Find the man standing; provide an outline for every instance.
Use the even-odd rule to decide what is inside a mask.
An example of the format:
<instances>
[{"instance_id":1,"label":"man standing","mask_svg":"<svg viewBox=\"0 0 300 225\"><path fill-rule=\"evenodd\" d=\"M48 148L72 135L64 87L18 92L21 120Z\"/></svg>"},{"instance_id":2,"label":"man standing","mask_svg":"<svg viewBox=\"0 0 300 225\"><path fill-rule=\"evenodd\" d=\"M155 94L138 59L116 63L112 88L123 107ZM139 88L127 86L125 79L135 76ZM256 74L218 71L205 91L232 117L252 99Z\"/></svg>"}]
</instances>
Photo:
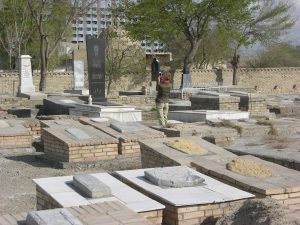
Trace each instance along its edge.
<instances>
[{"instance_id":1,"label":"man standing","mask_svg":"<svg viewBox=\"0 0 300 225\"><path fill-rule=\"evenodd\" d=\"M157 110L158 114L159 122L162 127L166 127L168 119L167 120L168 115L169 105L169 96L171 88L171 74L168 72L164 71L158 77L156 89L157 90L156 105Z\"/></svg>"}]
</instances>

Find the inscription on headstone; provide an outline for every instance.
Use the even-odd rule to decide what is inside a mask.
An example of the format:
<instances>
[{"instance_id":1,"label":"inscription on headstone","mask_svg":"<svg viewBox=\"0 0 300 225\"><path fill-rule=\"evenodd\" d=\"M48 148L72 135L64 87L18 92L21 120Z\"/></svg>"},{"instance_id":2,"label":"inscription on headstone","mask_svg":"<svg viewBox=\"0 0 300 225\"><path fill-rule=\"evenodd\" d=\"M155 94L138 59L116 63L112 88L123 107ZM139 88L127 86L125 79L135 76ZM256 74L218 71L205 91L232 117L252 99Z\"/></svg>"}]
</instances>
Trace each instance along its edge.
<instances>
[{"instance_id":1,"label":"inscription on headstone","mask_svg":"<svg viewBox=\"0 0 300 225\"><path fill-rule=\"evenodd\" d=\"M105 41L101 39L92 37L93 36L88 36L86 37L87 49L88 71L89 85L89 90L91 95L94 102L101 102L106 101L105 96Z\"/></svg>"},{"instance_id":2,"label":"inscription on headstone","mask_svg":"<svg viewBox=\"0 0 300 225\"><path fill-rule=\"evenodd\" d=\"M80 90L84 88L84 62L81 60L74 60L74 89L76 90Z\"/></svg>"}]
</instances>

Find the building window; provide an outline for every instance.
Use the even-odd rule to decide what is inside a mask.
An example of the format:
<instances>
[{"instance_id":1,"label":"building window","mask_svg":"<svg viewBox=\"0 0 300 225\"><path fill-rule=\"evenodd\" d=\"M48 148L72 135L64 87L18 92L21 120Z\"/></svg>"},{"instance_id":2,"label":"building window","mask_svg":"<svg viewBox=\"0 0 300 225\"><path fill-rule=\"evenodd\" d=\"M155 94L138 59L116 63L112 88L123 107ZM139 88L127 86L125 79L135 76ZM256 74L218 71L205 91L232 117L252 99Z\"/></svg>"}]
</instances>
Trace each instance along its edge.
<instances>
[{"instance_id":1,"label":"building window","mask_svg":"<svg viewBox=\"0 0 300 225\"><path fill-rule=\"evenodd\" d=\"M97 24L97 21L93 21L93 24Z\"/></svg>"},{"instance_id":2,"label":"building window","mask_svg":"<svg viewBox=\"0 0 300 225\"><path fill-rule=\"evenodd\" d=\"M91 21L86 21L86 24L91 24Z\"/></svg>"}]
</instances>

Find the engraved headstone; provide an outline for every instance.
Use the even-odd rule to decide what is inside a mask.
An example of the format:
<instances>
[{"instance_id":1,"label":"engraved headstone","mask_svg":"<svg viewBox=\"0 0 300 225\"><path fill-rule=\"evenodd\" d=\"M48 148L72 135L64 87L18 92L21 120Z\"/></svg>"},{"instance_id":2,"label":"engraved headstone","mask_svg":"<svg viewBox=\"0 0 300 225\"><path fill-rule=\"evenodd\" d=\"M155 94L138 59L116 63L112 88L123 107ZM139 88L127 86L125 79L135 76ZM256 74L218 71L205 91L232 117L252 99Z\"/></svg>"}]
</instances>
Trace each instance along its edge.
<instances>
[{"instance_id":1,"label":"engraved headstone","mask_svg":"<svg viewBox=\"0 0 300 225\"><path fill-rule=\"evenodd\" d=\"M19 59L20 61L20 68L19 77L20 75L19 93L35 93L35 87L33 84L32 74L31 61L31 56L27 55L21 55Z\"/></svg>"},{"instance_id":2,"label":"engraved headstone","mask_svg":"<svg viewBox=\"0 0 300 225\"><path fill-rule=\"evenodd\" d=\"M88 67L89 89L90 93L92 96L93 102L102 102L106 101L105 96L105 41L101 39L92 37L93 36L86 36L87 52Z\"/></svg>"},{"instance_id":3,"label":"engraved headstone","mask_svg":"<svg viewBox=\"0 0 300 225\"><path fill-rule=\"evenodd\" d=\"M73 176L73 185L77 188L78 188L81 193L86 196L90 198L101 198L111 196L111 191L110 187L105 184L99 180L92 176L88 174L78 174Z\"/></svg>"},{"instance_id":4,"label":"engraved headstone","mask_svg":"<svg viewBox=\"0 0 300 225\"><path fill-rule=\"evenodd\" d=\"M98 123L102 123L107 122L110 120L107 118L91 118L91 121Z\"/></svg>"},{"instance_id":5,"label":"engraved headstone","mask_svg":"<svg viewBox=\"0 0 300 225\"><path fill-rule=\"evenodd\" d=\"M77 90L82 90L84 87L84 62L81 60L74 60L74 89Z\"/></svg>"},{"instance_id":6,"label":"engraved headstone","mask_svg":"<svg viewBox=\"0 0 300 225\"><path fill-rule=\"evenodd\" d=\"M59 125L71 125L70 122L58 120L53 122L56 124Z\"/></svg>"},{"instance_id":7,"label":"engraved headstone","mask_svg":"<svg viewBox=\"0 0 300 225\"><path fill-rule=\"evenodd\" d=\"M202 185L205 180L202 178L198 176L193 174L189 169L183 166L177 166L175 167L156 168L154 169L148 170L144 172L145 176L145 178L155 185L162 187L180 188L185 187L192 187Z\"/></svg>"},{"instance_id":8,"label":"engraved headstone","mask_svg":"<svg viewBox=\"0 0 300 225\"><path fill-rule=\"evenodd\" d=\"M72 136L78 140L82 140L91 139L91 138L88 134L81 130L77 128L66 128L65 131L72 135Z\"/></svg>"},{"instance_id":9,"label":"engraved headstone","mask_svg":"<svg viewBox=\"0 0 300 225\"><path fill-rule=\"evenodd\" d=\"M55 209L39 211L30 212L27 216L26 221L26 225L82 225L82 223L66 209L62 208L58 209Z\"/></svg>"},{"instance_id":10,"label":"engraved headstone","mask_svg":"<svg viewBox=\"0 0 300 225\"><path fill-rule=\"evenodd\" d=\"M116 123L111 123L110 127L117 131L121 133L132 132L137 132L145 130L140 126L136 123L123 123L119 122L121 123L114 122Z\"/></svg>"}]
</instances>

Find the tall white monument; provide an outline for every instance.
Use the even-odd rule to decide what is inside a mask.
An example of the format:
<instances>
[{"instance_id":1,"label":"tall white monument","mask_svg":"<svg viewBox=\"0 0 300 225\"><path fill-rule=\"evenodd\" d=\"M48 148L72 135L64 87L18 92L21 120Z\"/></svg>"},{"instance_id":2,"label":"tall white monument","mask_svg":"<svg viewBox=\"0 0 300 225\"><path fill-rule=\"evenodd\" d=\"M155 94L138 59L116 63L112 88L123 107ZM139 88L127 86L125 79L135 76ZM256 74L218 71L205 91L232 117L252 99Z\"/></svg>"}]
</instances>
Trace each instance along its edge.
<instances>
[{"instance_id":1,"label":"tall white monument","mask_svg":"<svg viewBox=\"0 0 300 225\"><path fill-rule=\"evenodd\" d=\"M84 86L84 62L81 60L74 60L73 64L74 72L74 86L72 90L67 90L63 91L66 93L70 93L83 95L87 95L89 94L89 90L85 89Z\"/></svg>"},{"instance_id":2,"label":"tall white monument","mask_svg":"<svg viewBox=\"0 0 300 225\"><path fill-rule=\"evenodd\" d=\"M40 100L47 97L44 93L36 92L35 91L35 87L33 83L32 73L31 60L31 56L27 55L21 55L19 58L20 65L19 70L19 84L18 91L17 95L21 97L26 97L33 100Z\"/></svg>"}]
</instances>

